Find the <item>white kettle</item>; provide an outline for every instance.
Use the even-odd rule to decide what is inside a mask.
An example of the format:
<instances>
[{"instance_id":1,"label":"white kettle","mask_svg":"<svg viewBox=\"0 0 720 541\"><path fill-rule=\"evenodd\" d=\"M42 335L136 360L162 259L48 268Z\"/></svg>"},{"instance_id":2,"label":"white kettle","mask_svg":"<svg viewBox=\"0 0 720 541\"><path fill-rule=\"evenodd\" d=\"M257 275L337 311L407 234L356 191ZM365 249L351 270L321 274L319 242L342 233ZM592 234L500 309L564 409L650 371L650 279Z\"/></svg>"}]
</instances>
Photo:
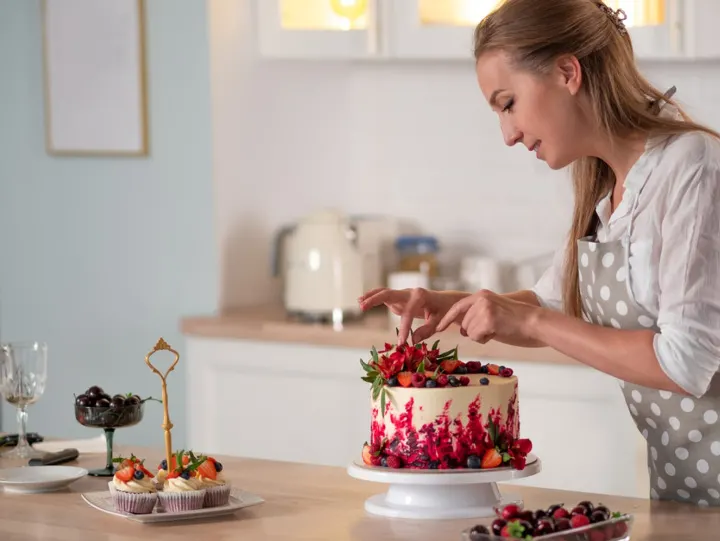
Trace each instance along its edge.
<instances>
[{"instance_id":1,"label":"white kettle","mask_svg":"<svg viewBox=\"0 0 720 541\"><path fill-rule=\"evenodd\" d=\"M357 316L361 313L357 300L363 293L363 271L362 256L358 246L357 232L347 217L334 210L321 210L305 217L296 224L281 228L275 239L275 257L272 270L275 276L284 274L284 285L283 300L286 311L291 315L310 321L330 321L340 324L345 318Z\"/></svg>"}]
</instances>

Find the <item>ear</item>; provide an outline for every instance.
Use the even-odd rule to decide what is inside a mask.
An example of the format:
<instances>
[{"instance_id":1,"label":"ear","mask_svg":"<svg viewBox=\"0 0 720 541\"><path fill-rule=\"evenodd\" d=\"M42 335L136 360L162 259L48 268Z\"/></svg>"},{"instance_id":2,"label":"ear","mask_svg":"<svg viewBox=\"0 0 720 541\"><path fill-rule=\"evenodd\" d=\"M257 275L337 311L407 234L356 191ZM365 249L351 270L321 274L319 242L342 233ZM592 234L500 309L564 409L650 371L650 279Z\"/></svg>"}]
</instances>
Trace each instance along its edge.
<instances>
[{"instance_id":1,"label":"ear","mask_svg":"<svg viewBox=\"0 0 720 541\"><path fill-rule=\"evenodd\" d=\"M563 55L556 60L556 72L558 75L559 82L569 91L571 95L575 95L580 91L582 80L582 68L577 58L573 55Z\"/></svg>"}]
</instances>

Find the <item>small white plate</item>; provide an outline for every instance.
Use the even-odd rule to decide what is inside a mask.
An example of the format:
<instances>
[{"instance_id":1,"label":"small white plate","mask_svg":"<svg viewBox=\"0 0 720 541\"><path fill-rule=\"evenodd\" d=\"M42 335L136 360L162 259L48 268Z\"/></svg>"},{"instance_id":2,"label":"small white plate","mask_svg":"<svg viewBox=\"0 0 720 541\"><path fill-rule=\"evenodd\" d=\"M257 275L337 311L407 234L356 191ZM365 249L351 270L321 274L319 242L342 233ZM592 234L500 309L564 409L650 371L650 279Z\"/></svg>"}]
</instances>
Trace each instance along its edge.
<instances>
[{"instance_id":1,"label":"small white plate","mask_svg":"<svg viewBox=\"0 0 720 541\"><path fill-rule=\"evenodd\" d=\"M205 508L197 510L171 513L165 512L158 503L155 508L150 514L130 514L115 510L112 496L109 490L81 494L82 498L91 506L103 512L133 521L143 523L151 523L210 518L234 513L241 509L264 503L264 499L254 494L232 487L229 503L223 506L211 508Z\"/></svg>"},{"instance_id":2,"label":"small white plate","mask_svg":"<svg viewBox=\"0 0 720 541\"><path fill-rule=\"evenodd\" d=\"M37 493L57 491L66 487L87 475L88 471L82 468L69 466L26 466L12 468L0 469L0 486L8 493Z\"/></svg>"}]
</instances>

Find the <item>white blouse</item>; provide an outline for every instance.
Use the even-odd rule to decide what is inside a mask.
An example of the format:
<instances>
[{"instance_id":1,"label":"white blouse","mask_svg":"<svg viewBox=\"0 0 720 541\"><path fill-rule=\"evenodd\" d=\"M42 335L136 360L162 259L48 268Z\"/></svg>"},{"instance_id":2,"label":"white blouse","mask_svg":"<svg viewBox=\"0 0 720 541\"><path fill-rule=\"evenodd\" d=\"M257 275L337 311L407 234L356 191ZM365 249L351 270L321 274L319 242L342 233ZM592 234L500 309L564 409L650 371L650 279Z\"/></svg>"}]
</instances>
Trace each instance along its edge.
<instances>
[{"instance_id":1,"label":"white blouse","mask_svg":"<svg viewBox=\"0 0 720 541\"><path fill-rule=\"evenodd\" d=\"M671 138L658 147L649 147L629 172L624 184L626 191L618 208L610 215L611 203L609 194L597 204L596 211L601 221L597 233L599 243L626 238L631 219L630 254L626 269L630 276L634 300L656 317L659 332L654 338L654 349L660 365L669 378L686 391L698 398L706 393L713 377L720 367L720 141L699 131ZM532 289L543 306L557 310L562 309L562 265L565 251L563 247L557 252L553 263ZM639 192L636 211L631 213L632 201Z\"/></svg>"}]
</instances>

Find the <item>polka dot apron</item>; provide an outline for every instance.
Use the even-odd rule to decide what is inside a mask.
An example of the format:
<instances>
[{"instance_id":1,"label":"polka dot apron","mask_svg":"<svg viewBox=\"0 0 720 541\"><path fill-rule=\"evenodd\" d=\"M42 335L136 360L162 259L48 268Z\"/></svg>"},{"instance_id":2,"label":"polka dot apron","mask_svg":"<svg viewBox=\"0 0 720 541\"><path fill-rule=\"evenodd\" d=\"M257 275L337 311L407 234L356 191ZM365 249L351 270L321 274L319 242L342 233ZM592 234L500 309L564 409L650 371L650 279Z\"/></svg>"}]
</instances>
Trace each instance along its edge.
<instances>
[{"instance_id":1,"label":"polka dot apron","mask_svg":"<svg viewBox=\"0 0 720 541\"><path fill-rule=\"evenodd\" d=\"M633 420L646 440L650 480L650 498L688 502L701 506L720 505L720 424L718 417L720 410L720 394L713 390L700 399L644 387L620 380L620 385ZM584 318L590 322L622 329L644 328L658 330L654 317L633 300L628 272L629 238L637 201L636 194L627 232L620 240L602 243L597 242L595 236L579 239L578 244L580 287Z\"/></svg>"}]
</instances>

